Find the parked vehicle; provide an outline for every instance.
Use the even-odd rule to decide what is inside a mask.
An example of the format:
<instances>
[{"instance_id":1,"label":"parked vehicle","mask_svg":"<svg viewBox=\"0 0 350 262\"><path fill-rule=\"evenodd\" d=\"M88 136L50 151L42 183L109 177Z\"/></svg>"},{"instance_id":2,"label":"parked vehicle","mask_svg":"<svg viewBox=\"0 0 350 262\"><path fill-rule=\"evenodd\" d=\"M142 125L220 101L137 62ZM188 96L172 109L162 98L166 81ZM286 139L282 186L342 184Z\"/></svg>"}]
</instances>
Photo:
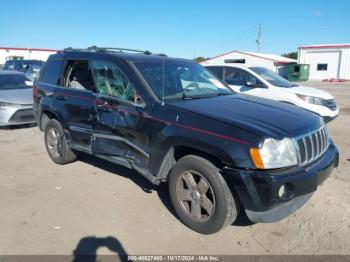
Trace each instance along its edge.
<instances>
[{"instance_id":1,"label":"parked vehicle","mask_svg":"<svg viewBox=\"0 0 350 262\"><path fill-rule=\"evenodd\" d=\"M35 79L37 75L44 63L43 61L39 60L23 60L17 59L19 60L9 60L5 62L4 67L3 69L6 70L23 72L24 73L33 80Z\"/></svg>"},{"instance_id":2,"label":"parked vehicle","mask_svg":"<svg viewBox=\"0 0 350 262\"><path fill-rule=\"evenodd\" d=\"M33 112L33 105L32 88L33 82L25 74L18 72L0 71L0 126L18 125L20 124L35 123L35 120Z\"/></svg>"},{"instance_id":3,"label":"parked vehicle","mask_svg":"<svg viewBox=\"0 0 350 262\"><path fill-rule=\"evenodd\" d=\"M235 92L274 100L292 104L316 113L323 117L327 123L339 115L339 109L333 96L329 93L315 88L300 86L287 80L276 73L264 67L247 67L243 65L235 64L218 64L205 66L210 70L220 79L230 86Z\"/></svg>"},{"instance_id":4,"label":"parked vehicle","mask_svg":"<svg viewBox=\"0 0 350 262\"><path fill-rule=\"evenodd\" d=\"M93 47L86 50L67 49L49 57L33 87L34 101L34 110L39 127L43 131L47 151L51 159L58 164L66 164L76 160L78 152L84 152L135 170L154 184L168 181L170 198L181 221L193 230L205 234L213 233L234 222L241 207L253 222L275 222L291 214L301 207L338 164L338 152L322 119L317 115L292 105L236 94L222 83L211 73L199 64L187 60L170 58L163 55L154 55L149 52L132 53L119 50Z\"/></svg>"}]
</instances>

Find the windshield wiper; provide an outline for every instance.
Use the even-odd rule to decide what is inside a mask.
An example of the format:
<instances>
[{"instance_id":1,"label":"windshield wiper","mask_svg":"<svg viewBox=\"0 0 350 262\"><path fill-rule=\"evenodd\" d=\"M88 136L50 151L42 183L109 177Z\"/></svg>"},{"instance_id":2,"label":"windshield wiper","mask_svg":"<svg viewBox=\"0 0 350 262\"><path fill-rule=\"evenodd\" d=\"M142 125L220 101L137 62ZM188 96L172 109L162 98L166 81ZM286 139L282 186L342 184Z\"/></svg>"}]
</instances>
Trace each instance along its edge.
<instances>
[{"instance_id":1,"label":"windshield wiper","mask_svg":"<svg viewBox=\"0 0 350 262\"><path fill-rule=\"evenodd\" d=\"M216 93L217 96L224 96L228 95L232 95L235 93Z\"/></svg>"},{"instance_id":2,"label":"windshield wiper","mask_svg":"<svg viewBox=\"0 0 350 262\"><path fill-rule=\"evenodd\" d=\"M186 96L184 93L182 97L183 101L185 99L195 99L210 98L220 96L229 95L233 95L230 93L214 93L210 94L206 94L193 96Z\"/></svg>"},{"instance_id":3,"label":"windshield wiper","mask_svg":"<svg viewBox=\"0 0 350 262\"><path fill-rule=\"evenodd\" d=\"M197 99L208 98L220 96L231 95L236 94L234 93L216 93L206 94L190 96L186 95L186 92L183 92L180 94L168 96L165 96L164 99L179 99L184 100Z\"/></svg>"}]
</instances>

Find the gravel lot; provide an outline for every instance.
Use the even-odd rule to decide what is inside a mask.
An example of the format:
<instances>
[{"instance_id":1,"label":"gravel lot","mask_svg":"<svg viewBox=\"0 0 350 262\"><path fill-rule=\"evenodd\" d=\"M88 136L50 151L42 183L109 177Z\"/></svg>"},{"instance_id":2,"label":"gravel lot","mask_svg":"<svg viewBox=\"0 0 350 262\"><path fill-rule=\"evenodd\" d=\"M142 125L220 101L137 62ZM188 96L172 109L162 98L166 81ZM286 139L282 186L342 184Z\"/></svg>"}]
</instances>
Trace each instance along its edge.
<instances>
[{"instance_id":1,"label":"gravel lot","mask_svg":"<svg viewBox=\"0 0 350 262\"><path fill-rule=\"evenodd\" d=\"M317 86L334 94L341 109L340 116L329 125L329 130L341 153L340 166L317 191L309 202L295 214L277 223L271 224L239 225L231 226L215 235L205 236L194 232L185 227L174 215L168 198L166 185L156 188L139 175L134 172L88 156L82 156L79 161L65 166L55 165L49 158L45 150L42 133L35 127L26 127L11 129L0 129L0 205L1 209L0 222L0 254L74 254L74 252L109 254L116 252L122 254L350 254L350 179L349 174L350 162L350 84L305 83Z\"/></svg>"}]
</instances>

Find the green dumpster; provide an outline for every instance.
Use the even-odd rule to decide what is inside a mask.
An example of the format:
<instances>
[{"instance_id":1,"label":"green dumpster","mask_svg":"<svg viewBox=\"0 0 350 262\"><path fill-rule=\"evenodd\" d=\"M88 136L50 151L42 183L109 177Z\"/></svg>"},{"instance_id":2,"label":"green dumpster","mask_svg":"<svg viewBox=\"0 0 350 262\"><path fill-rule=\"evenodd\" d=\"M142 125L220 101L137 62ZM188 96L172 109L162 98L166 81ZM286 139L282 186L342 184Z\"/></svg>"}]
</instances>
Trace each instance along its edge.
<instances>
[{"instance_id":1,"label":"green dumpster","mask_svg":"<svg viewBox=\"0 0 350 262\"><path fill-rule=\"evenodd\" d=\"M307 81L309 78L310 65L308 64L295 64L293 65L289 65L288 68L288 80L295 82L302 81Z\"/></svg>"}]
</instances>

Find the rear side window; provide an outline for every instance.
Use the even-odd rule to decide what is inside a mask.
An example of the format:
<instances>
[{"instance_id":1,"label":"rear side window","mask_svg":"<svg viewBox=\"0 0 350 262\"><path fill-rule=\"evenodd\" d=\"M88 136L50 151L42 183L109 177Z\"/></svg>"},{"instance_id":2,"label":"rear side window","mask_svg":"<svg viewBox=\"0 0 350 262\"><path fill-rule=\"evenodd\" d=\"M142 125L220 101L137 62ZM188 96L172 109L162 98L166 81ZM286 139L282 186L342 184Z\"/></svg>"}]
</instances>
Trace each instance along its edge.
<instances>
[{"instance_id":1,"label":"rear side window","mask_svg":"<svg viewBox=\"0 0 350 262\"><path fill-rule=\"evenodd\" d=\"M72 88L82 90L96 92L93 79L88 60L68 60L64 71L65 72L64 83L63 82L64 87Z\"/></svg>"},{"instance_id":2,"label":"rear side window","mask_svg":"<svg viewBox=\"0 0 350 262\"><path fill-rule=\"evenodd\" d=\"M63 60L59 59L49 59L46 63L46 64L43 70L40 74L40 76L39 81L44 83L54 85L58 85L58 83L60 76Z\"/></svg>"}]
</instances>

